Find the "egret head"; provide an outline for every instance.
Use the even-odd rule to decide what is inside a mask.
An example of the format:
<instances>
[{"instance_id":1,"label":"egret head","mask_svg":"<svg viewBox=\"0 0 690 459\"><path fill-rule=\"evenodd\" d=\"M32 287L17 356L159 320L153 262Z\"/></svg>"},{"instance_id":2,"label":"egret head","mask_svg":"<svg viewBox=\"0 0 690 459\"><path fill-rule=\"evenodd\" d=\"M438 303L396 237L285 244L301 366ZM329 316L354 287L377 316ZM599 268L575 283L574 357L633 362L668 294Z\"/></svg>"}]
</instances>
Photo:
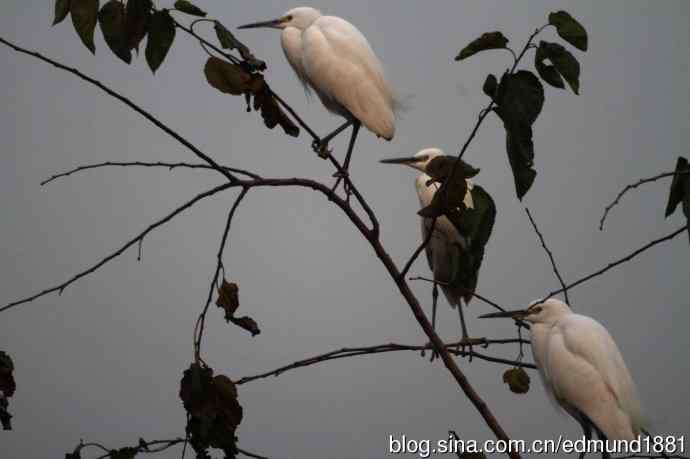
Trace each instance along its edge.
<instances>
[{"instance_id":1,"label":"egret head","mask_svg":"<svg viewBox=\"0 0 690 459\"><path fill-rule=\"evenodd\" d=\"M239 29L258 28L264 28L285 29L289 27L293 27L303 31L312 24L315 20L321 16L321 12L311 7L298 7L290 10L281 17L277 19L248 24L238 27Z\"/></svg>"},{"instance_id":2,"label":"egret head","mask_svg":"<svg viewBox=\"0 0 690 459\"><path fill-rule=\"evenodd\" d=\"M533 302L527 309L508 311L482 315L480 318L496 318L505 317L532 323L550 324L555 322L560 318L572 312L567 304L555 298L550 298L543 302L537 301Z\"/></svg>"},{"instance_id":3,"label":"egret head","mask_svg":"<svg viewBox=\"0 0 690 459\"><path fill-rule=\"evenodd\" d=\"M442 150L438 148L427 148L421 150L413 156L411 157L394 158L381 160L380 162L386 164L402 164L407 165L422 172L426 172L426 167L433 158L444 155Z\"/></svg>"}]
</instances>

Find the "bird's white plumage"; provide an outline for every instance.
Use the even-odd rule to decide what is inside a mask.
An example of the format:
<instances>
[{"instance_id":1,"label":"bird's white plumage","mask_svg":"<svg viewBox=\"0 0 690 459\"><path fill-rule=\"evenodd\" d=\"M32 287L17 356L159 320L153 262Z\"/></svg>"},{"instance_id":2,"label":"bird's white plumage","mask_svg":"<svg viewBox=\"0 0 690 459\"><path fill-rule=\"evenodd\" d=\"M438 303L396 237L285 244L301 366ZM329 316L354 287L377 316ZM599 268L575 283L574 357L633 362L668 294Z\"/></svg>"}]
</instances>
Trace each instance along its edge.
<instances>
[{"instance_id":1,"label":"bird's white plumage","mask_svg":"<svg viewBox=\"0 0 690 459\"><path fill-rule=\"evenodd\" d=\"M309 83L317 93L325 106L330 110L344 116L352 115L371 131L387 139L392 139L395 131L395 121L393 97L385 80L382 66L366 39L356 27L341 18L330 16L321 16L302 33L302 64Z\"/></svg>"},{"instance_id":2,"label":"bird's white plumage","mask_svg":"<svg viewBox=\"0 0 690 459\"><path fill-rule=\"evenodd\" d=\"M439 216L437 220L430 240L426 247L426 257L435 280L447 283L451 281L452 273L452 264L450 254L453 244L458 244L466 249L469 243L446 216ZM424 162L412 165L423 172L415 179L415 185L421 208L427 207L431 204L434 195L440 186L437 182L429 183L431 177L424 172L427 164L434 158L443 154L442 150L435 148L427 148L417 153L416 157L427 157ZM442 290L449 304L453 307L460 304L460 300L467 293L459 289L455 289L450 286L442 285ZM431 228L432 218L421 218L422 241L426 239ZM471 192L473 185L471 181L467 178L468 190L463 201L468 208L474 208Z\"/></svg>"},{"instance_id":3,"label":"bird's white plumage","mask_svg":"<svg viewBox=\"0 0 690 459\"><path fill-rule=\"evenodd\" d=\"M524 318L531 323L531 344L534 357L547 392L554 398L556 402L577 419L582 420L582 413L592 422L611 440L632 440L641 433L642 425L640 404L635 385L618 347L609 333L601 324L589 317L573 313L565 303L554 298L531 307L542 307L541 312L528 315Z\"/></svg>"},{"instance_id":4,"label":"bird's white plumage","mask_svg":"<svg viewBox=\"0 0 690 459\"><path fill-rule=\"evenodd\" d=\"M383 66L362 33L353 25L342 18L322 15L320 11L310 7L299 7L288 11L281 19L247 25L242 27L266 27L282 29L281 44L286 58L305 88L314 90L328 110L351 120L358 121L375 134L390 140L395 135L395 111L398 105L384 76Z\"/></svg>"}]
</instances>

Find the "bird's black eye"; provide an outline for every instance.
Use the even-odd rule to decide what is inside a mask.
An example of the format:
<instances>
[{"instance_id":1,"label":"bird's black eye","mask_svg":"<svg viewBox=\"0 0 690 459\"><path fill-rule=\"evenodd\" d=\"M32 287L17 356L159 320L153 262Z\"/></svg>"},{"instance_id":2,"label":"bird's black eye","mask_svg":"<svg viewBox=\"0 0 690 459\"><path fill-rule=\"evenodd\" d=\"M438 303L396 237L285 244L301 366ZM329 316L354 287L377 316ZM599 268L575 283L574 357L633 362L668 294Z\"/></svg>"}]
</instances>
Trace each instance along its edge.
<instances>
[{"instance_id":1,"label":"bird's black eye","mask_svg":"<svg viewBox=\"0 0 690 459\"><path fill-rule=\"evenodd\" d=\"M536 313L540 313L541 312L543 308L540 306L536 306L538 307L533 308L532 312L536 314Z\"/></svg>"},{"instance_id":2,"label":"bird's black eye","mask_svg":"<svg viewBox=\"0 0 690 459\"><path fill-rule=\"evenodd\" d=\"M287 15L285 19L287 20L285 21L292 21L293 17L292 15Z\"/></svg>"}]
</instances>

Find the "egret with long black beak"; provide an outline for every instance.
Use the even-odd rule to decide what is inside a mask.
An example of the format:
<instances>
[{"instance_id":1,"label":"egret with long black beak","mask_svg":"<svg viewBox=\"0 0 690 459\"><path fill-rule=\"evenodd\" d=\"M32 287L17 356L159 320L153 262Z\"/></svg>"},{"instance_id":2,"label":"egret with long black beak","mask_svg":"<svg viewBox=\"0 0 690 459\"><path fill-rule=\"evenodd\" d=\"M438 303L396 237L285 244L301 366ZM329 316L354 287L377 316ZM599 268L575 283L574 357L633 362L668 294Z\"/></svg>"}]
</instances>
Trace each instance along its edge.
<instances>
[{"instance_id":1,"label":"egret with long black beak","mask_svg":"<svg viewBox=\"0 0 690 459\"><path fill-rule=\"evenodd\" d=\"M315 149L325 149L330 140L351 125L352 131L343 170L347 171L357 135L362 124L379 137L391 140L395 132L395 112L397 104L390 86L385 78L382 65L365 37L354 25L339 17L322 15L320 11L310 7L299 7L290 10L278 19L244 25L239 29L256 28L282 29L281 42L286 58L306 90L313 89L327 110L344 117L346 122L314 145Z\"/></svg>"},{"instance_id":2,"label":"egret with long black beak","mask_svg":"<svg viewBox=\"0 0 690 459\"><path fill-rule=\"evenodd\" d=\"M484 318L506 317L531 323L531 346L533 355L546 391L550 397L577 421L582 426L586 438L590 440L593 428L601 440L635 440L643 431L640 402L635 384L616 344L605 327L590 317L573 313L566 303L554 298L541 302L535 302L526 309L488 314L479 317Z\"/></svg>"},{"instance_id":3,"label":"egret with long black beak","mask_svg":"<svg viewBox=\"0 0 690 459\"><path fill-rule=\"evenodd\" d=\"M492 230L496 214L496 209L493 201L483 188L466 178L467 190L463 200L465 208L461 211L460 216L465 212L477 212L475 220L479 222L478 227L483 231L465 232L465 236L445 215L437 217L434 224L433 218L423 217L421 223L422 241L426 240L433 224L433 232L426 246L426 256L435 281L432 322L435 326L437 285L439 285L451 307L458 309L462 331L463 343L469 340L461 299L467 304L471 299L476 288L479 270L484 256L484 250ZM441 185L430 176L427 169L434 159L443 156L443 151L437 148L427 148L410 157L381 160L385 164L401 164L409 166L422 172L416 179L415 185L421 208L429 206ZM483 205L480 211L477 201L481 201Z\"/></svg>"}]
</instances>

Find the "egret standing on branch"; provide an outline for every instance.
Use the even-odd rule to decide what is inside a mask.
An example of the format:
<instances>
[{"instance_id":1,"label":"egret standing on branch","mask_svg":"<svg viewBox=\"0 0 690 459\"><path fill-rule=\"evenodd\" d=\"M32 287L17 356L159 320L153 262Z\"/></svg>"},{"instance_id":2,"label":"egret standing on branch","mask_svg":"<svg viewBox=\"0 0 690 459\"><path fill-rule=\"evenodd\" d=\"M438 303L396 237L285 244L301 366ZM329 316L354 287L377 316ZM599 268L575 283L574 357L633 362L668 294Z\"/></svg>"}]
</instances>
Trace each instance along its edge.
<instances>
[{"instance_id":1,"label":"egret standing on branch","mask_svg":"<svg viewBox=\"0 0 690 459\"><path fill-rule=\"evenodd\" d=\"M525 310L502 312L485 315L481 318L507 317L531 322L531 345L534 358L547 393L582 426L587 439L591 438L593 428L601 440L634 440L643 432L640 403L635 385L621 354L610 334L600 323L589 317L573 313L567 304L557 299L549 299L541 303L535 303Z\"/></svg>"},{"instance_id":2,"label":"egret standing on branch","mask_svg":"<svg viewBox=\"0 0 690 459\"><path fill-rule=\"evenodd\" d=\"M439 284L450 306L458 309L462 330L462 337L465 342L469 339L462 309L461 298L467 304L471 299L476 288L479 270L483 259L485 246L488 241L495 221L496 209L493 200L485 190L466 178L466 190L463 201L464 209L457 208L459 218L450 219L444 215L437 217L434 224L433 218L423 217L421 225L422 240L426 240L433 224L433 232L426 248L426 256L435 281L432 321L435 327L436 312L437 284ZM428 148L420 151L412 157L381 160L386 164L404 164L423 172L416 179L415 184L420 204L423 209L431 206L435 195L441 186L432 176L431 169L451 169L457 158L444 155L442 150L435 148ZM475 169L474 174L479 171Z\"/></svg>"},{"instance_id":3,"label":"egret standing on branch","mask_svg":"<svg viewBox=\"0 0 690 459\"><path fill-rule=\"evenodd\" d=\"M244 25L239 29L260 27L282 29L281 41L283 50L288 61L307 91L314 90L327 110L346 118L346 123L313 145L320 154L327 149L328 142L347 127L352 126L352 132L343 169L347 171L354 146L361 124L379 137L391 140L395 132L395 110L397 106L391 88L385 79L382 65L364 36L354 25L339 17L322 15L318 10L308 7L298 7L289 11L279 19Z\"/></svg>"}]
</instances>

